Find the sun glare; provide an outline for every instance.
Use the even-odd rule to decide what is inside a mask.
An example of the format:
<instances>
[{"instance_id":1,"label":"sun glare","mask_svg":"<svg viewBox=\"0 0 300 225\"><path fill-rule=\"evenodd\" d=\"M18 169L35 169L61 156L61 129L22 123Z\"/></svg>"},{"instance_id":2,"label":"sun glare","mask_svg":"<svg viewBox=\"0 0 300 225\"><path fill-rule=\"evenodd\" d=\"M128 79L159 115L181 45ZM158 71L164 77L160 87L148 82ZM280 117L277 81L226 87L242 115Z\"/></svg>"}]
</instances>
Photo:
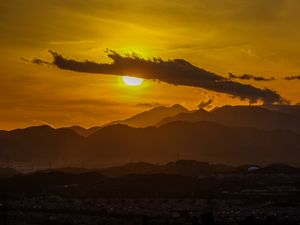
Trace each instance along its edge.
<instances>
[{"instance_id":1,"label":"sun glare","mask_svg":"<svg viewBox=\"0 0 300 225\"><path fill-rule=\"evenodd\" d=\"M138 86L142 84L143 83L143 79L141 78L132 77L128 76L123 76L122 78L125 84L129 86Z\"/></svg>"}]
</instances>

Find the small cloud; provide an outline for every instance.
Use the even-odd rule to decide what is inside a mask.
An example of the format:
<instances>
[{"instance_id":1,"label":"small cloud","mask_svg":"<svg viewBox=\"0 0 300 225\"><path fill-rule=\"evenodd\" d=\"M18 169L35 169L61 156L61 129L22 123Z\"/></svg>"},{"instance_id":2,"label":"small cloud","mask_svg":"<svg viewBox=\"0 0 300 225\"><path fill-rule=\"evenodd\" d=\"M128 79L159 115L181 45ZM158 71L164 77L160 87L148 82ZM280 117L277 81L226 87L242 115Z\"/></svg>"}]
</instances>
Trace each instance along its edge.
<instances>
[{"instance_id":1,"label":"small cloud","mask_svg":"<svg viewBox=\"0 0 300 225\"><path fill-rule=\"evenodd\" d=\"M31 61L31 62L38 65L49 65L49 66L54 64L51 63L46 61L36 58Z\"/></svg>"},{"instance_id":2,"label":"small cloud","mask_svg":"<svg viewBox=\"0 0 300 225\"><path fill-rule=\"evenodd\" d=\"M210 108L212 103L213 103L214 99L214 97L211 98L210 97L207 101L203 101L198 104L198 107L199 109Z\"/></svg>"},{"instance_id":3,"label":"small cloud","mask_svg":"<svg viewBox=\"0 0 300 225\"><path fill-rule=\"evenodd\" d=\"M29 60L28 60L22 57L20 57L21 60L28 63L31 61Z\"/></svg>"},{"instance_id":4,"label":"small cloud","mask_svg":"<svg viewBox=\"0 0 300 225\"><path fill-rule=\"evenodd\" d=\"M300 75L298 76L289 76L284 78L284 80L300 80Z\"/></svg>"},{"instance_id":5,"label":"small cloud","mask_svg":"<svg viewBox=\"0 0 300 225\"><path fill-rule=\"evenodd\" d=\"M264 77L252 75L250 74L236 75L232 73L229 73L229 79L233 79L248 80L263 81L272 81L276 79L273 77L266 78Z\"/></svg>"},{"instance_id":6,"label":"small cloud","mask_svg":"<svg viewBox=\"0 0 300 225\"><path fill-rule=\"evenodd\" d=\"M44 65L53 66L53 64L49 62L36 58L35 58L31 60L26 59L22 57L20 57L21 60L28 63L32 63L38 65Z\"/></svg>"}]
</instances>

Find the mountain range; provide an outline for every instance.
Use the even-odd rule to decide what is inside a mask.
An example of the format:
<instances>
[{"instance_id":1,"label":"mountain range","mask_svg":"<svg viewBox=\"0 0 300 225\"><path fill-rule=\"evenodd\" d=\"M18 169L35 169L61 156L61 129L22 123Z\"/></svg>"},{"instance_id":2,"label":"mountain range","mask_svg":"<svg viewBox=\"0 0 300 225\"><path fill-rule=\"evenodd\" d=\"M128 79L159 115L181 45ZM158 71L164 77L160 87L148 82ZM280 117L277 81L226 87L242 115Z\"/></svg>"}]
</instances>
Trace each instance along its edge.
<instances>
[{"instance_id":1,"label":"mountain range","mask_svg":"<svg viewBox=\"0 0 300 225\"><path fill-rule=\"evenodd\" d=\"M103 125L105 126L118 124L122 124L130 126L139 128L140 127L147 127L152 126L158 123L163 119L167 117L172 117L177 115L181 113L187 113L190 111L178 104L176 104L170 107L161 106L157 107L151 109L135 115L129 118L124 120L114 121L110 123Z\"/></svg>"},{"instance_id":2,"label":"mountain range","mask_svg":"<svg viewBox=\"0 0 300 225\"><path fill-rule=\"evenodd\" d=\"M198 122L199 121L210 121L229 126L250 127L254 127L268 130L279 129L291 130L300 133L300 109L300 105L282 105L260 106L231 106L227 105L222 107L217 107L210 111L207 111L201 108L200 109L191 111L178 104L176 104L170 107L159 106L135 115L124 120L115 121L99 126L92 127L87 129L79 126L66 127L73 130L82 136L86 137L101 129L102 127L119 124L127 125L131 127L142 128L152 126L158 127L169 122L180 121Z\"/></svg>"},{"instance_id":3,"label":"mountain range","mask_svg":"<svg viewBox=\"0 0 300 225\"><path fill-rule=\"evenodd\" d=\"M39 167L64 166L104 167L138 161L155 162L164 162L179 159L192 159L217 163L240 164L264 164L278 162L300 165L299 107L276 107L270 108L254 106L225 106L208 112L202 109L194 111L189 111L179 105L175 105L171 107L160 107L144 112L118 123L89 129L89 133L80 134L81 127L62 128L56 129L46 125L0 132L0 155L1 163L16 162ZM130 126L126 122L142 127L137 128ZM148 126L150 121L156 124ZM147 122L142 123L143 119Z\"/></svg>"},{"instance_id":4,"label":"mountain range","mask_svg":"<svg viewBox=\"0 0 300 225\"><path fill-rule=\"evenodd\" d=\"M151 109L137 114L124 120L119 120L104 124L100 126L97 126L89 128L85 128L75 125L77 126L66 127L73 130L82 136L86 137L94 133L103 127L113 125L120 124L127 125L133 127L139 128L140 127L145 127L152 126L158 123L165 118L167 118L175 116L181 113L186 113L190 111L178 104L174 105L170 107L162 106L155 107Z\"/></svg>"},{"instance_id":5,"label":"mountain range","mask_svg":"<svg viewBox=\"0 0 300 225\"><path fill-rule=\"evenodd\" d=\"M300 107L298 106L296 107L280 106L269 108L257 106L223 106L225 107L216 108L209 112L208 112L203 109L196 110L196 111L180 113L173 117L165 118L155 125L160 126L167 123L175 121L187 121L191 122L206 121L211 121L219 123L227 126L250 127L254 127L267 130L278 129L291 130L300 133Z\"/></svg>"}]
</instances>

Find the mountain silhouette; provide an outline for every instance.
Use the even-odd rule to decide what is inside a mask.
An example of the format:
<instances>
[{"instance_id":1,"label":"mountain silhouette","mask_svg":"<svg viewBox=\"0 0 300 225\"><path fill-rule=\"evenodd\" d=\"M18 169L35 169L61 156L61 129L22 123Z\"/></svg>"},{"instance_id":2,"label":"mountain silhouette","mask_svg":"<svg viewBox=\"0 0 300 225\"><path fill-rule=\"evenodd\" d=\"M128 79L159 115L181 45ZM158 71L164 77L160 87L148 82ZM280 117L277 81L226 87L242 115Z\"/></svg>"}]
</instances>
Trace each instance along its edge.
<instances>
[{"instance_id":1,"label":"mountain silhouette","mask_svg":"<svg viewBox=\"0 0 300 225\"><path fill-rule=\"evenodd\" d=\"M130 161L151 161L162 162L169 161L175 158L180 158L195 159L203 161L232 163L236 164L241 163L267 163L280 162L297 163L295 156L299 156L300 142L299 135L291 131L279 130L274 130L268 131L255 128L245 127L230 127L211 122L203 121L194 123L177 121L167 124L157 128L153 127L143 128L134 128L123 125L115 125L106 127L98 131L86 139L86 147L85 156L94 156L88 160L93 161L99 160L121 164Z\"/></svg>"},{"instance_id":2,"label":"mountain silhouette","mask_svg":"<svg viewBox=\"0 0 300 225\"><path fill-rule=\"evenodd\" d=\"M79 135L75 132L69 129L62 128L60 129L55 129L51 127L46 125L41 125L43 126L38 126L4 132L5 133L0 134L0 155L1 159L3 159L21 162L33 162L37 165L42 164L50 164L54 161L66 162L72 158L76 157L76 150L83 140L83 137Z\"/></svg>"},{"instance_id":3,"label":"mountain silhouette","mask_svg":"<svg viewBox=\"0 0 300 225\"><path fill-rule=\"evenodd\" d=\"M104 127L87 137L83 137L70 129L55 129L48 126L33 127L4 132L0 136L0 155L2 159L8 159L12 162L21 162L43 167L72 165L97 168L125 164L123 163L144 161L161 163L178 159L191 159L215 163L240 164L256 164L287 163L299 166L300 142L300 135L292 131L279 129L275 130L266 130L250 127L227 126L208 121L192 122L176 121L157 127L135 128L120 124ZM173 166L169 165L168 170L172 171ZM149 165L142 165L147 169Z\"/></svg>"},{"instance_id":4,"label":"mountain silhouette","mask_svg":"<svg viewBox=\"0 0 300 225\"><path fill-rule=\"evenodd\" d=\"M65 128L70 129L74 131L80 135L84 137L86 137L92 134L102 128L99 126L92 127L90 128L86 128L79 126L70 126L72 127L67 127Z\"/></svg>"},{"instance_id":5,"label":"mountain silhouette","mask_svg":"<svg viewBox=\"0 0 300 225\"><path fill-rule=\"evenodd\" d=\"M182 106L178 104L176 104L170 107L160 106L159 106L135 115L129 118L124 120L114 121L110 123L103 125L105 126L117 124L122 124L127 125L133 127L146 127L155 125L157 123L163 119L167 117L172 117L180 113L185 113L189 112L187 109Z\"/></svg>"},{"instance_id":6,"label":"mountain silhouette","mask_svg":"<svg viewBox=\"0 0 300 225\"><path fill-rule=\"evenodd\" d=\"M196 111L185 113L181 113L173 117L166 118L155 125L160 126L167 123L175 121L187 121L191 122L204 121L213 121L225 125L230 126L249 127L253 127L270 130L275 129L282 129L291 130L300 133L300 114L299 107L295 106L281 106L267 108L259 106L226 106L217 108L209 112L202 109Z\"/></svg>"},{"instance_id":7,"label":"mountain silhouette","mask_svg":"<svg viewBox=\"0 0 300 225\"><path fill-rule=\"evenodd\" d=\"M85 137L89 136L102 128L102 127L112 125L118 124L122 124L127 125L133 127L144 127L153 126L157 123L163 119L167 117L171 117L184 112L189 112L187 109L182 106L178 104L176 104L170 107L161 106L157 107L151 109L137 114L127 119L123 120L114 121L103 125L104 126L98 126L87 128L75 125L70 127L65 127L66 129L70 129L74 131L84 137ZM0 130L0 134L1 136L1 132Z\"/></svg>"}]
</instances>

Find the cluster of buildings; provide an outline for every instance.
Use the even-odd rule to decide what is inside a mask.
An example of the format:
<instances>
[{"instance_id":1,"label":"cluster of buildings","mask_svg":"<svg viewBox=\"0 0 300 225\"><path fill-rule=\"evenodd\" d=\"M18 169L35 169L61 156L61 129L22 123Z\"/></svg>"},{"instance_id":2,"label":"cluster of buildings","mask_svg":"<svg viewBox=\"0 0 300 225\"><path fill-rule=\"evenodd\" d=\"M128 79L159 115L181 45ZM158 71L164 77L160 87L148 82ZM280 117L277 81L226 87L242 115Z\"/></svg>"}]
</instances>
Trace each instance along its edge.
<instances>
[{"instance_id":1,"label":"cluster of buildings","mask_svg":"<svg viewBox=\"0 0 300 225\"><path fill-rule=\"evenodd\" d=\"M122 221L122 224L140 224L145 217L155 221L173 221L173 224L191 224L191 218L195 217L200 218L204 212L214 212L215 221L222 221L222 224L234 224L246 217L253 216L260 220L264 220L268 217L274 217L282 219L288 219L296 221L300 221L300 208L296 206L283 206L285 207L276 206L270 202L245 205L241 200L218 200L196 199L69 199L56 196L40 196L30 198L12 199L7 202L7 219L15 224L30 225L38 221L44 224L62 224L63 220L67 224L88 224L92 225L107 224L115 224Z\"/></svg>"}]
</instances>

